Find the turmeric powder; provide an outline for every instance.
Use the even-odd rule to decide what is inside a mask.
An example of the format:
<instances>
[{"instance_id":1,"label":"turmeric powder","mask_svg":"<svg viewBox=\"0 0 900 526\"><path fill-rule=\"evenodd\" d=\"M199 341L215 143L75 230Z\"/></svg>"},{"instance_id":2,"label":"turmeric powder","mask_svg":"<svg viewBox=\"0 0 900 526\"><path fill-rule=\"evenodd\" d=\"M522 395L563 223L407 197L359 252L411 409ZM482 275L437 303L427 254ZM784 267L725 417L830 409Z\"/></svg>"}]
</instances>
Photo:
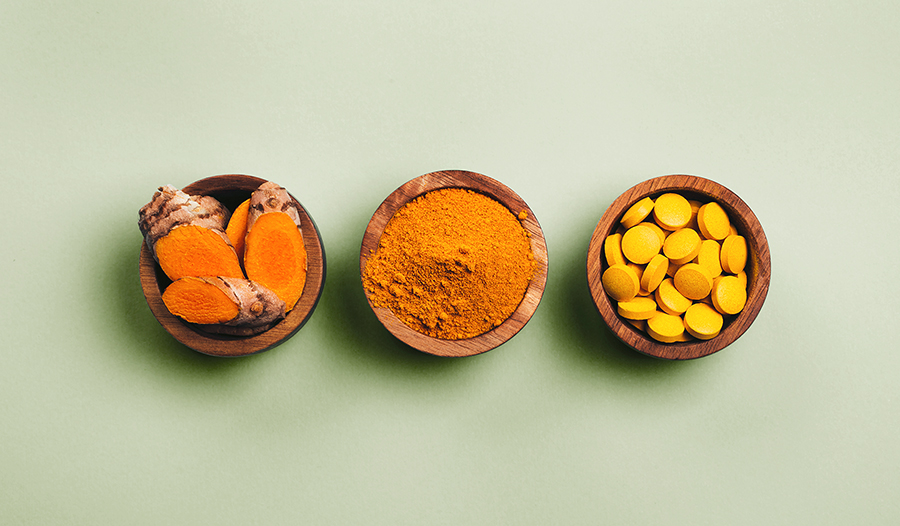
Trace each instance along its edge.
<instances>
[{"instance_id":1,"label":"turmeric powder","mask_svg":"<svg viewBox=\"0 0 900 526\"><path fill-rule=\"evenodd\" d=\"M528 215L516 215L496 200L474 191L458 188L450 188L432 191L412 201L396 212L387 224L375 253L368 258L364 271L363 283L373 307L387 307L409 327L428 336L452 340L470 338L484 333L503 323L518 307L537 269L527 232L518 221Z\"/></svg>"}]
</instances>

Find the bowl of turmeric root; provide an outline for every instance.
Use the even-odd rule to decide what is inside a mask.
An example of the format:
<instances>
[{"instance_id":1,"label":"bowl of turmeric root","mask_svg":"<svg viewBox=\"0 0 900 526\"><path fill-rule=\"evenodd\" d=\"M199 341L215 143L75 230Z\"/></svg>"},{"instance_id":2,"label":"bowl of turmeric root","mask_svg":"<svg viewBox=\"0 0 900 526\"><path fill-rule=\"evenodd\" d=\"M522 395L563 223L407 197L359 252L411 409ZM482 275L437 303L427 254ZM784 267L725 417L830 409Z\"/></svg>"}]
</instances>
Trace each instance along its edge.
<instances>
[{"instance_id":1,"label":"bowl of turmeric root","mask_svg":"<svg viewBox=\"0 0 900 526\"><path fill-rule=\"evenodd\" d=\"M179 190L169 184L158 188L150 201L139 210L139 227L144 239L140 254L140 276L142 288L150 309L161 324L176 340L201 353L216 356L244 356L268 350L289 338L308 320L316 306L324 285L325 271L324 247L314 222L299 201L277 183L247 175L220 175L199 180Z\"/></svg>"}]
</instances>

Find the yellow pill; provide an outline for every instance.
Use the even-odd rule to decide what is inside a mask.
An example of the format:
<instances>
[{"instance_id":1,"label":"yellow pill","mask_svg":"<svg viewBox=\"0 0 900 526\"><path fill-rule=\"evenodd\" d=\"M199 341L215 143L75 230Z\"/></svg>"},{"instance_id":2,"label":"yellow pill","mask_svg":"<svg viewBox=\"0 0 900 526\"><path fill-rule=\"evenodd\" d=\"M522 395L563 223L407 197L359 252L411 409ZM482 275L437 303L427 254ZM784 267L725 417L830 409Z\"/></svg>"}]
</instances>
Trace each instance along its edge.
<instances>
[{"instance_id":1,"label":"yellow pill","mask_svg":"<svg viewBox=\"0 0 900 526\"><path fill-rule=\"evenodd\" d=\"M699 300L709 295L712 288L712 277L706 268L696 263L689 263L682 266L676 273L673 279L674 284L677 290L685 297L692 300Z\"/></svg>"},{"instance_id":2,"label":"yellow pill","mask_svg":"<svg viewBox=\"0 0 900 526\"><path fill-rule=\"evenodd\" d=\"M682 265L675 264L673 261L669 260L669 265L666 274L670 277L674 277L674 276L677 272L677 271Z\"/></svg>"},{"instance_id":3,"label":"yellow pill","mask_svg":"<svg viewBox=\"0 0 900 526\"><path fill-rule=\"evenodd\" d=\"M607 263L610 266L618 264L625 264L626 262L621 249L621 243L622 235L617 233L607 236L604 242L604 252Z\"/></svg>"},{"instance_id":4,"label":"yellow pill","mask_svg":"<svg viewBox=\"0 0 900 526\"><path fill-rule=\"evenodd\" d=\"M698 211L697 220L699 229L706 239L722 240L730 233L730 221L726 212L717 202L710 202L703 205Z\"/></svg>"},{"instance_id":5,"label":"yellow pill","mask_svg":"<svg viewBox=\"0 0 900 526\"><path fill-rule=\"evenodd\" d=\"M738 273L737 272L736 276L741 282L742 286L746 288L747 286L747 276L745 271L742 271Z\"/></svg>"},{"instance_id":6,"label":"yellow pill","mask_svg":"<svg viewBox=\"0 0 900 526\"><path fill-rule=\"evenodd\" d=\"M637 264L646 264L652 259L654 255L658 254L662 245L656 232L649 227L643 224L639 224L627 230L623 236L622 243L622 250L625 257L630 261Z\"/></svg>"},{"instance_id":7,"label":"yellow pill","mask_svg":"<svg viewBox=\"0 0 900 526\"><path fill-rule=\"evenodd\" d=\"M645 267L640 280L641 288L649 293L655 291L665 277L668 266L668 260L663 254L656 254Z\"/></svg>"},{"instance_id":8,"label":"yellow pill","mask_svg":"<svg viewBox=\"0 0 900 526\"><path fill-rule=\"evenodd\" d=\"M747 246L745 238L739 235L731 235L726 237L722 244L721 255L720 259L722 268L727 272L732 274L736 274L744 270L747 259Z\"/></svg>"},{"instance_id":9,"label":"yellow pill","mask_svg":"<svg viewBox=\"0 0 900 526\"><path fill-rule=\"evenodd\" d=\"M717 311L723 314L733 315L739 313L744 308L747 298L747 292L745 287L741 284L741 280L735 276L723 276L715 281L711 295L713 305Z\"/></svg>"},{"instance_id":10,"label":"yellow pill","mask_svg":"<svg viewBox=\"0 0 900 526\"><path fill-rule=\"evenodd\" d=\"M663 228L672 231L685 227L691 219L691 206L687 199L680 195L675 193L667 193L658 197L653 210L654 218L659 225Z\"/></svg>"},{"instance_id":11,"label":"yellow pill","mask_svg":"<svg viewBox=\"0 0 900 526\"><path fill-rule=\"evenodd\" d=\"M634 270L625 265L617 264L609 267L603 274L601 279L604 289L609 296L616 301L626 301L635 297L640 287L638 278Z\"/></svg>"},{"instance_id":12,"label":"yellow pill","mask_svg":"<svg viewBox=\"0 0 900 526\"><path fill-rule=\"evenodd\" d=\"M682 228L672 233L667 237L663 246L663 254L671 261L678 265L682 265L691 261L699 254L701 247L701 238L697 232L688 228Z\"/></svg>"},{"instance_id":13,"label":"yellow pill","mask_svg":"<svg viewBox=\"0 0 900 526\"><path fill-rule=\"evenodd\" d=\"M626 229L635 226L649 216L654 207L654 201L649 197L645 197L634 204L627 210L620 221L620 222Z\"/></svg>"},{"instance_id":14,"label":"yellow pill","mask_svg":"<svg viewBox=\"0 0 900 526\"><path fill-rule=\"evenodd\" d=\"M654 230L657 234L660 239L660 243L663 244L668 234L668 233L661 228L655 223L646 221L639 224L645 225Z\"/></svg>"},{"instance_id":15,"label":"yellow pill","mask_svg":"<svg viewBox=\"0 0 900 526\"><path fill-rule=\"evenodd\" d=\"M639 282L641 280L645 266L636 264L631 262L626 262L626 265L634 271L637 277Z\"/></svg>"},{"instance_id":16,"label":"yellow pill","mask_svg":"<svg viewBox=\"0 0 900 526\"><path fill-rule=\"evenodd\" d=\"M702 205L702 203L698 201L694 200L688 200L691 207L691 219L686 227L694 230L699 232L699 228L697 224L697 216L699 209Z\"/></svg>"},{"instance_id":17,"label":"yellow pill","mask_svg":"<svg viewBox=\"0 0 900 526\"><path fill-rule=\"evenodd\" d=\"M692 301L681 294L676 288L671 278L666 278L660 283L655 292L655 298L658 306L662 311L672 315L681 315L692 305Z\"/></svg>"},{"instance_id":18,"label":"yellow pill","mask_svg":"<svg viewBox=\"0 0 900 526\"><path fill-rule=\"evenodd\" d=\"M650 318L656 312L657 306L654 300L648 297L637 297L630 300L618 302L618 312L622 317L633 320L645 320Z\"/></svg>"},{"instance_id":19,"label":"yellow pill","mask_svg":"<svg viewBox=\"0 0 900 526\"><path fill-rule=\"evenodd\" d=\"M625 318L626 323L627 322L642 332L646 332L646 320L632 320Z\"/></svg>"},{"instance_id":20,"label":"yellow pill","mask_svg":"<svg viewBox=\"0 0 900 526\"><path fill-rule=\"evenodd\" d=\"M658 341L665 343L672 343L678 341L682 341L685 329L683 321L680 316L673 315L662 312L656 312L646 323L646 332L653 338Z\"/></svg>"},{"instance_id":21,"label":"yellow pill","mask_svg":"<svg viewBox=\"0 0 900 526\"><path fill-rule=\"evenodd\" d=\"M735 225L733 224L730 225L729 235L739 235L739 233Z\"/></svg>"},{"instance_id":22,"label":"yellow pill","mask_svg":"<svg viewBox=\"0 0 900 526\"><path fill-rule=\"evenodd\" d=\"M712 307L704 303L694 303L685 313L683 318L686 331L696 338L704 340L710 339L718 335L722 328L724 320L721 314Z\"/></svg>"},{"instance_id":23,"label":"yellow pill","mask_svg":"<svg viewBox=\"0 0 900 526\"><path fill-rule=\"evenodd\" d=\"M722 273L722 269L720 257L720 246L717 241L708 239L702 241L701 247L695 262L707 268L714 278Z\"/></svg>"}]
</instances>

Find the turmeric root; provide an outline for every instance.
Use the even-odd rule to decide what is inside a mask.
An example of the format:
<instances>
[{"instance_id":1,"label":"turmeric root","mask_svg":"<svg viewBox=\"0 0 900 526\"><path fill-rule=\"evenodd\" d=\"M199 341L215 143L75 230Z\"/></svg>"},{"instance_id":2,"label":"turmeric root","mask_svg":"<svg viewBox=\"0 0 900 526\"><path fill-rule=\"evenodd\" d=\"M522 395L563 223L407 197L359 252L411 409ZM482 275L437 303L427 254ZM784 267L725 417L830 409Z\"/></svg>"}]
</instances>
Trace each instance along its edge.
<instances>
[{"instance_id":1,"label":"turmeric root","mask_svg":"<svg viewBox=\"0 0 900 526\"><path fill-rule=\"evenodd\" d=\"M152 200L139 210L139 226L150 252L168 277L174 281L187 276L218 276L238 278L244 277L238 258L225 231L225 225L230 215L227 209L215 199L209 196L190 196L170 185L159 187Z\"/></svg>"},{"instance_id":2,"label":"turmeric root","mask_svg":"<svg viewBox=\"0 0 900 526\"><path fill-rule=\"evenodd\" d=\"M205 331L238 335L248 335L262 332L285 316L285 304L276 294L264 287L249 280L223 277L185 277L175 281L167 287L161 298L170 312L188 322L202 325Z\"/></svg>"},{"instance_id":3,"label":"turmeric root","mask_svg":"<svg viewBox=\"0 0 900 526\"><path fill-rule=\"evenodd\" d=\"M248 198L238 206L231 215L226 228L226 232L233 247L238 257L239 262L243 260L244 242L246 233L250 201Z\"/></svg>"},{"instance_id":4,"label":"turmeric root","mask_svg":"<svg viewBox=\"0 0 900 526\"><path fill-rule=\"evenodd\" d=\"M244 266L248 278L259 283L273 291L285 302L287 311L291 310L300 298L305 284L307 271L307 255L302 236L300 219L296 204L286 190L275 183L268 182L263 184L251 195L244 248Z\"/></svg>"}]
</instances>

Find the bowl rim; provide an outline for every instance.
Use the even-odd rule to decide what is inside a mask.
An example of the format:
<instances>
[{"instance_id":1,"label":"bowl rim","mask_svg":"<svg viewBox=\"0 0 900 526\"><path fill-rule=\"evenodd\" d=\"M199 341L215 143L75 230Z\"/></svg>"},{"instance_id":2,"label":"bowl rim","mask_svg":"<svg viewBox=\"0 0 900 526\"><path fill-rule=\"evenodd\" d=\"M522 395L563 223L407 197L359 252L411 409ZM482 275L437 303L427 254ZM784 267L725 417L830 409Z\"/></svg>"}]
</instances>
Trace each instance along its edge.
<instances>
[{"instance_id":1,"label":"bowl rim","mask_svg":"<svg viewBox=\"0 0 900 526\"><path fill-rule=\"evenodd\" d=\"M659 358L675 360L695 359L715 353L731 344L745 332L757 317L767 296L771 275L771 261L767 239L759 220L747 204L735 193L723 185L706 178L690 175L675 174L655 177L637 184L619 195L605 211L593 231L587 254L587 279L593 301L609 329L625 344L642 353ZM669 191L679 192L708 201L715 200L726 210L732 222L748 243L748 297L744 309L736 316L729 320L718 336L708 340L696 340L688 342L670 343L658 342L622 319L617 313L612 301L603 290L601 276L607 265L602 253L603 240L616 230L621 217L633 203L648 196L653 197Z\"/></svg>"},{"instance_id":2,"label":"bowl rim","mask_svg":"<svg viewBox=\"0 0 900 526\"><path fill-rule=\"evenodd\" d=\"M282 343L291 337L309 320L317 305L324 287L326 269L325 252L320 233L312 217L304 206L289 192L298 208L305 247L307 251L307 279L300 299L286 317L267 330L256 335L238 336L210 333L171 314L162 301L163 290L158 277L162 272L157 262L153 258L146 244L142 239L139 261L140 280L145 298L153 314L160 323L177 341L198 352L212 356L229 357L246 356L266 351ZM224 174L203 178L186 186L181 190L190 195L221 195L227 192L244 193L249 197L250 193L267 180L255 176L242 174Z\"/></svg>"},{"instance_id":3,"label":"bowl rim","mask_svg":"<svg viewBox=\"0 0 900 526\"><path fill-rule=\"evenodd\" d=\"M362 240L360 252L360 278L367 301L381 324L398 339L417 350L438 356L449 357L473 356L489 351L503 344L517 334L532 317L539 304L546 286L549 265L546 241L539 223L533 211L521 197L504 184L483 174L462 170L444 170L424 174L405 183L392 192L377 208L367 226ZM393 215L406 204L429 192L447 188L461 188L478 192L500 202L515 215L522 211L527 212L527 217L519 222L529 234L537 270L516 310L501 324L486 332L470 338L455 340L441 339L423 334L406 325L387 307L375 307L369 294L364 285L364 274L368 258L376 253L381 235Z\"/></svg>"}]
</instances>

